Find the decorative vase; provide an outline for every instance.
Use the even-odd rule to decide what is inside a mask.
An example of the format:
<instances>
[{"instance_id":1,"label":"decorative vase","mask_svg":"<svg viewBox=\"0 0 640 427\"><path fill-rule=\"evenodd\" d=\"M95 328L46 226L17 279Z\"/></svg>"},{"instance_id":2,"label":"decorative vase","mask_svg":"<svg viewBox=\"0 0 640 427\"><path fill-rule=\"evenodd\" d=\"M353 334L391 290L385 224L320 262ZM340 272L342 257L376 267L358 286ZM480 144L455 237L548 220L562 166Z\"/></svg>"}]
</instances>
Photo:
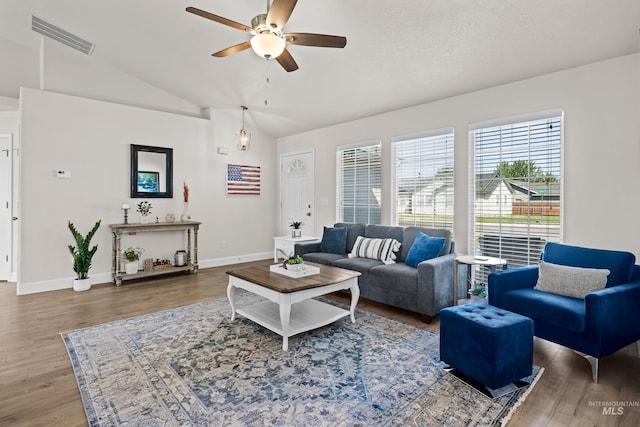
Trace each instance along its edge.
<instances>
[{"instance_id":1,"label":"decorative vase","mask_svg":"<svg viewBox=\"0 0 640 427\"><path fill-rule=\"evenodd\" d=\"M191 217L189 213L188 212L188 202L184 202L184 209L181 215L180 220L184 222L185 221L190 221L191 219Z\"/></svg>"},{"instance_id":2,"label":"decorative vase","mask_svg":"<svg viewBox=\"0 0 640 427\"><path fill-rule=\"evenodd\" d=\"M146 224L151 222L151 217L147 215L141 215L140 218L140 223L142 224Z\"/></svg>"},{"instance_id":3,"label":"decorative vase","mask_svg":"<svg viewBox=\"0 0 640 427\"><path fill-rule=\"evenodd\" d=\"M85 279L74 279L73 282L73 290L76 291L85 291L90 289L91 287L91 281L90 277Z\"/></svg>"},{"instance_id":4,"label":"decorative vase","mask_svg":"<svg viewBox=\"0 0 640 427\"><path fill-rule=\"evenodd\" d=\"M292 229L292 238L300 238L301 236L302 230L300 229Z\"/></svg>"},{"instance_id":5,"label":"decorative vase","mask_svg":"<svg viewBox=\"0 0 640 427\"><path fill-rule=\"evenodd\" d=\"M138 261L127 261L125 264L125 270L126 274L134 274L138 272Z\"/></svg>"},{"instance_id":6,"label":"decorative vase","mask_svg":"<svg viewBox=\"0 0 640 427\"><path fill-rule=\"evenodd\" d=\"M484 297L476 295L470 295L470 302L487 303L487 299Z\"/></svg>"}]
</instances>

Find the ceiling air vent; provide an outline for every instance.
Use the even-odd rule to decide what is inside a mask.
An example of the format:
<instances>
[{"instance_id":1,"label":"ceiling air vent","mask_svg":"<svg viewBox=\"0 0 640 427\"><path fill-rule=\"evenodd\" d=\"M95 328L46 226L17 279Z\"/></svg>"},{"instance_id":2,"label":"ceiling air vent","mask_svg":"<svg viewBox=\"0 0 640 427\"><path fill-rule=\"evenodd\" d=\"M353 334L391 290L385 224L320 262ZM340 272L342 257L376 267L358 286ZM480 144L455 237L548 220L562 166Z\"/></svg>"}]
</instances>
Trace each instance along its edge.
<instances>
[{"instance_id":1,"label":"ceiling air vent","mask_svg":"<svg viewBox=\"0 0 640 427\"><path fill-rule=\"evenodd\" d=\"M61 43L87 55L91 55L94 48L95 44L86 40L63 29L34 15L31 15L31 29L35 32Z\"/></svg>"}]
</instances>

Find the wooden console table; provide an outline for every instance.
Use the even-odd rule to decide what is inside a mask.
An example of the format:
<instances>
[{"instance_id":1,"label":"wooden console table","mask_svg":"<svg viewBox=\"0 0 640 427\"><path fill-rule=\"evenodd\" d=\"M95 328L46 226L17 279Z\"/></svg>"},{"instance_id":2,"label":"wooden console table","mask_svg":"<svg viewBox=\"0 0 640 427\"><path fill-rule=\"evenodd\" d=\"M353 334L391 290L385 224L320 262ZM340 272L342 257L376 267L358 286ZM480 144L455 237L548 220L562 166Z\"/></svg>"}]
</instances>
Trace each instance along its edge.
<instances>
[{"instance_id":1,"label":"wooden console table","mask_svg":"<svg viewBox=\"0 0 640 427\"><path fill-rule=\"evenodd\" d=\"M183 271L189 271L196 273L198 269L198 243L197 239L200 222L190 221L179 221L181 222L167 223L165 222L144 224L140 223L122 224L109 224L113 234L112 245L112 278L116 286L120 286L123 280L128 280ZM187 265L178 267L176 266L160 270L148 271L139 271L134 274L126 274L120 270L120 266L123 255L121 249L121 238L122 234L133 234L145 232L180 231L185 229L187 236ZM193 229L193 248L191 242L191 237Z\"/></svg>"}]
</instances>

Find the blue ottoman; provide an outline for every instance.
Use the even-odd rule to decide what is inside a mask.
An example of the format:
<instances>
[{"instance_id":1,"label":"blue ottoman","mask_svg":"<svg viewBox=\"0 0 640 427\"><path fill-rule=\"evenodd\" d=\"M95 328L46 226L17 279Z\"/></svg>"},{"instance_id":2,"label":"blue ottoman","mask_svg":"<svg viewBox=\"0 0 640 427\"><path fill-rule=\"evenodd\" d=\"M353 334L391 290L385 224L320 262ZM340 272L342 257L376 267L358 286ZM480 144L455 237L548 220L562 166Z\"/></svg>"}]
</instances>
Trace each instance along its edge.
<instances>
[{"instance_id":1,"label":"blue ottoman","mask_svg":"<svg viewBox=\"0 0 640 427\"><path fill-rule=\"evenodd\" d=\"M482 303L472 303L446 308L440 311L440 359L466 376L492 389L500 388L532 374L533 358L533 321L524 316Z\"/></svg>"}]
</instances>

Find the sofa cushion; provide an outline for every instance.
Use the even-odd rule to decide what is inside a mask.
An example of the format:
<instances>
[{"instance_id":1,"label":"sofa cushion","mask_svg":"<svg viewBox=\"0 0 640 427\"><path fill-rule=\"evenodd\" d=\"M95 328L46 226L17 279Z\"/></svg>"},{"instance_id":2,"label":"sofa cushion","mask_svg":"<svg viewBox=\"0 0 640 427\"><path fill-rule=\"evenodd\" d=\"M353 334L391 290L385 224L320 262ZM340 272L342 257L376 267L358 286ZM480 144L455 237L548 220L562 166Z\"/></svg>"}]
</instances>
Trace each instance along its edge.
<instances>
[{"instance_id":1,"label":"sofa cushion","mask_svg":"<svg viewBox=\"0 0 640 427\"><path fill-rule=\"evenodd\" d=\"M586 295L594 291L604 288L607 282L607 278L610 273L609 269L601 269L577 267L553 264L542 261L539 264L539 274L537 283L534 289L555 294L584 299Z\"/></svg>"},{"instance_id":2,"label":"sofa cushion","mask_svg":"<svg viewBox=\"0 0 640 427\"><path fill-rule=\"evenodd\" d=\"M390 264L395 263L396 253L400 247L400 242L391 238L382 239L378 238L367 238L359 236L352 250L349 254L349 258L368 258L380 260L385 264Z\"/></svg>"},{"instance_id":3,"label":"sofa cushion","mask_svg":"<svg viewBox=\"0 0 640 427\"><path fill-rule=\"evenodd\" d=\"M451 231L444 229L434 229L419 227L405 227L401 250L397 262L405 262L406 259L415 239L420 232L432 237L440 237L445 239L445 244L441 251L440 255L444 255L452 253L452 249L453 243L451 239Z\"/></svg>"},{"instance_id":4,"label":"sofa cushion","mask_svg":"<svg viewBox=\"0 0 640 427\"><path fill-rule=\"evenodd\" d=\"M417 267L420 262L437 257L441 252L446 242L445 238L431 237L420 231L416 237L409 251L405 261L407 264L413 267Z\"/></svg>"},{"instance_id":5,"label":"sofa cushion","mask_svg":"<svg viewBox=\"0 0 640 427\"><path fill-rule=\"evenodd\" d=\"M392 238L396 240L401 243L403 242L404 228L399 226L388 226L382 225L370 224L365 227L364 237L373 238Z\"/></svg>"},{"instance_id":6,"label":"sofa cushion","mask_svg":"<svg viewBox=\"0 0 640 427\"><path fill-rule=\"evenodd\" d=\"M325 227L324 228L322 240L320 246L320 252L339 254L347 254L346 250L347 228L341 227Z\"/></svg>"},{"instance_id":7,"label":"sofa cushion","mask_svg":"<svg viewBox=\"0 0 640 427\"><path fill-rule=\"evenodd\" d=\"M371 268L370 274L373 284L381 288L390 289L413 296L417 295L418 275L418 270L404 263L398 263L390 265L382 265Z\"/></svg>"},{"instance_id":8,"label":"sofa cushion","mask_svg":"<svg viewBox=\"0 0 640 427\"><path fill-rule=\"evenodd\" d=\"M579 267L606 269L610 270L607 282L607 287L629 282L633 272L633 266L635 263L635 255L628 252L587 248L562 244L558 243L550 242L546 244L541 260L551 263Z\"/></svg>"},{"instance_id":9,"label":"sofa cushion","mask_svg":"<svg viewBox=\"0 0 640 427\"><path fill-rule=\"evenodd\" d=\"M332 265L334 261L347 258L347 254L340 254L320 252L314 252L312 253L307 253L302 256L305 262L313 262L322 264L327 265Z\"/></svg>"},{"instance_id":10,"label":"sofa cushion","mask_svg":"<svg viewBox=\"0 0 640 427\"><path fill-rule=\"evenodd\" d=\"M347 228L347 234L346 249L345 253L350 253L355 243L358 236L363 236L365 232L365 225L360 223L335 223L333 227L343 227Z\"/></svg>"},{"instance_id":11,"label":"sofa cushion","mask_svg":"<svg viewBox=\"0 0 640 427\"><path fill-rule=\"evenodd\" d=\"M556 325L560 329L569 330L575 332L582 332L585 328L585 301L580 299L568 297L540 291L530 288L509 290L500 296L500 308L524 315L533 319L535 323L542 321L548 324Z\"/></svg>"},{"instance_id":12,"label":"sofa cushion","mask_svg":"<svg viewBox=\"0 0 640 427\"><path fill-rule=\"evenodd\" d=\"M330 264L335 267L347 269L360 272L363 275L359 277L359 283L366 276L373 267L377 266L381 266L385 265L379 260L376 260L368 258L348 258L344 258L335 260Z\"/></svg>"}]
</instances>

